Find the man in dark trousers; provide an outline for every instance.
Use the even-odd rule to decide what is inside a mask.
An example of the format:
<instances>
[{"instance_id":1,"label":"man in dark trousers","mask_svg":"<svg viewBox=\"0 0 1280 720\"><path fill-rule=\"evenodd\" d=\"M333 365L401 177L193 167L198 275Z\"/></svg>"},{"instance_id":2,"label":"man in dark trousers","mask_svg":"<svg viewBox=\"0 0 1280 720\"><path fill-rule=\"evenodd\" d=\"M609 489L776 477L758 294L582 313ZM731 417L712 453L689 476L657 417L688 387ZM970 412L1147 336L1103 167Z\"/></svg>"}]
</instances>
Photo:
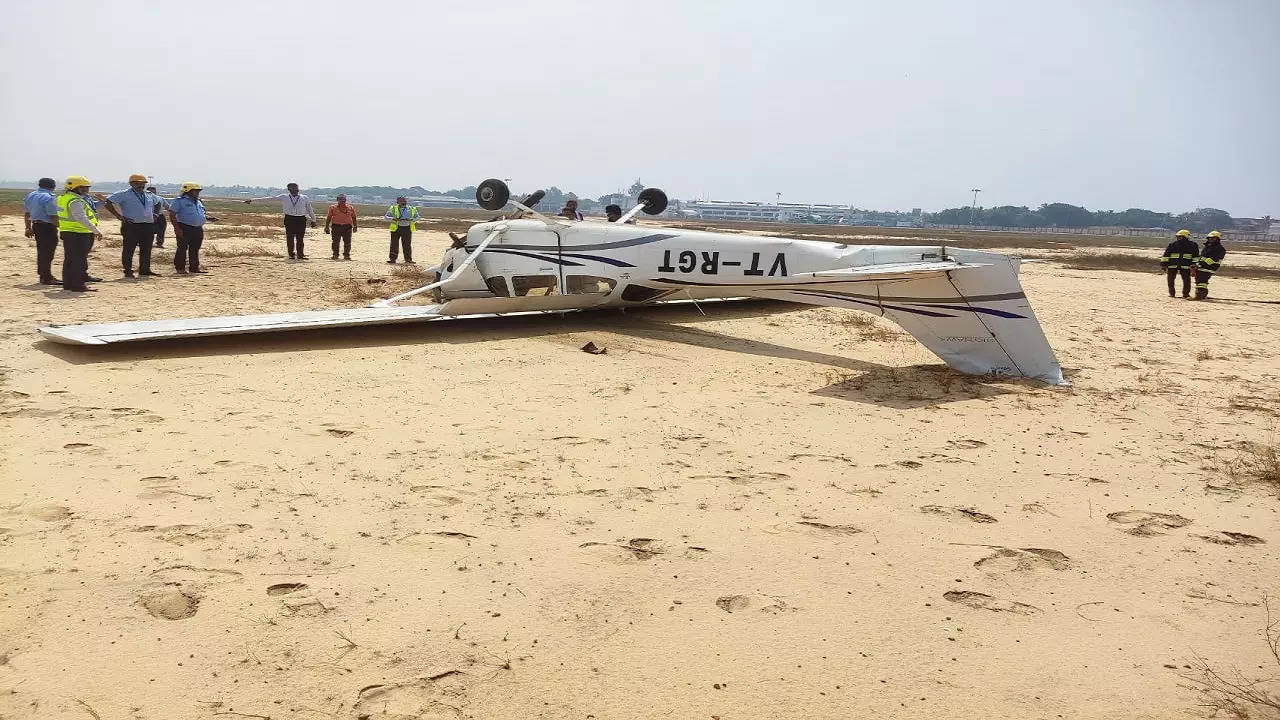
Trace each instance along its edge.
<instances>
[{"instance_id":1,"label":"man in dark trousers","mask_svg":"<svg viewBox=\"0 0 1280 720\"><path fill-rule=\"evenodd\" d=\"M389 228L391 232L388 264L396 263L399 249L403 249L404 258L406 263L413 263L412 256L411 240L416 221L419 217L419 210L415 207L408 205L406 197L402 196L396 198L396 204L390 206L388 210L384 215L384 219L390 220Z\"/></svg>"},{"instance_id":2,"label":"man in dark trousers","mask_svg":"<svg viewBox=\"0 0 1280 720\"><path fill-rule=\"evenodd\" d=\"M1195 300L1202 300L1208 298L1208 284L1210 279L1221 267L1222 261L1227 253L1221 242L1221 233L1216 230L1207 234L1196 266Z\"/></svg>"},{"instance_id":3,"label":"man in dark trousers","mask_svg":"<svg viewBox=\"0 0 1280 720\"><path fill-rule=\"evenodd\" d=\"M216 222L217 218L206 214L203 202L199 198L201 188L200 184L187 182L181 186L181 194L170 203L169 212L176 240L174 263L176 271L180 274L208 272L200 268L198 253L204 238L204 223L209 222Z\"/></svg>"},{"instance_id":4,"label":"man in dark trousers","mask_svg":"<svg viewBox=\"0 0 1280 720\"><path fill-rule=\"evenodd\" d=\"M155 201L155 209L153 225L155 237L155 247L159 248L163 246L164 237L166 232L167 224L165 213L169 206L169 201L158 194L157 189L153 186L148 186L145 191L154 197Z\"/></svg>"},{"instance_id":5,"label":"man in dark trousers","mask_svg":"<svg viewBox=\"0 0 1280 720\"><path fill-rule=\"evenodd\" d=\"M89 195L90 180L82 176L71 176L66 179L63 193L57 197L58 221L64 256L63 263L63 277L64 289L73 292L87 292L86 282L93 279L88 274L88 255L95 238L101 237L94 205Z\"/></svg>"},{"instance_id":6,"label":"man in dark trousers","mask_svg":"<svg viewBox=\"0 0 1280 720\"><path fill-rule=\"evenodd\" d=\"M358 231L358 222L355 208L347 203L347 198L345 194L340 194L336 196L337 203L329 207L326 216L325 233L331 234L332 259L337 260L339 256L340 242L344 259L350 260L352 234Z\"/></svg>"},{"instance_id":7,"label":"man in dark trousers","mask_svg":"<svg viewBox=\"0 0 1280 720\"><path fill-rule=\"evenodd\" d=\"M1199 256L1199 246L1192 240L1190 230L1182 229L1177 232L1174 241L1168 245L1160 261L1167 275L1169 297L1176 297L1175 288L1175 279L1180 274L1182 279L1182 297L1187 299L1190 295L1191 280L1190 275L1191 269Z\"/></svg>"},{"instance_id":8,"label":"man in dark trousers","mask_svg":"<svg viewBox=\"0 0 1280 720\"><path fill-rule=\"evenodd\" d=\"M61 281L53 277L51 267L58 243L58 206L54 191L56 184L52 178L41 178L38 182L38 189L28 194L24 200L24 211L25 237L35 238L37 255L37 268L40 285L61 285Z\"/></svg>"},{"instance_id":9,"label":"man in dark trousers","mask_svg":"<svg viewBox=\"0 0 1280 720\"><path fill-rule=\"evenodd\" d=\"M304 251L304 240L306 227L309 221L312 228L317 226L316 215L311 201L308 196L299 192L299 186L293 182L286 184L287 193L278 195L243 200L247 204L257 201L278 200L281 204L286 232L286 241L289 257L304 260L308 259Z\"/></svg>"},{"instance_id":10,"label":"man in dark trousers","mask_svg":"<svg viewBox=\"0 0 1280 720\"><path fill-rule=\"evenodd\" d=\"M124 277L134 278L133 257L136 248L138 256L138 277L143 278L160 274L152 271L150 262L152 245L154 239L155 195L145 192L146 178L143 174L132 174L128 181L129 189L113 193L104 200L106 209L122 223L123 242L121 259Z\"/></svg>"}]
</instances>

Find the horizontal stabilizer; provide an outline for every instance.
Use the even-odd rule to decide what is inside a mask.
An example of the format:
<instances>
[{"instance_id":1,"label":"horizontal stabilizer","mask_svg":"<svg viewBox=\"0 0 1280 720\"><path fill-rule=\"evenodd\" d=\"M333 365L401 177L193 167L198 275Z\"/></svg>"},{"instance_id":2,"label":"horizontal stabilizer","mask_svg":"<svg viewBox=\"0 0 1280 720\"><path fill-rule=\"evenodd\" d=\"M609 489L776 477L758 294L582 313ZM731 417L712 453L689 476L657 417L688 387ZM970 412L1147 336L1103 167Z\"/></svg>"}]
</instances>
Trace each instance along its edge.
<instances>
[{"instance_id":1,"label":"horizontal stabilizer","mask_svg":"<svg viewBox=\"0 0 1280 720\"><path fill-rule=\"evenodd\" d=\"M877 264L811 273L814 277L835 278L833 279L847 278L851 280L864 280L896 277L906 275L913 277L921 277L944 274L949 271L989 266L985 263L961 263L950 260L937 261Z\"/></svg>"}]
</instances>

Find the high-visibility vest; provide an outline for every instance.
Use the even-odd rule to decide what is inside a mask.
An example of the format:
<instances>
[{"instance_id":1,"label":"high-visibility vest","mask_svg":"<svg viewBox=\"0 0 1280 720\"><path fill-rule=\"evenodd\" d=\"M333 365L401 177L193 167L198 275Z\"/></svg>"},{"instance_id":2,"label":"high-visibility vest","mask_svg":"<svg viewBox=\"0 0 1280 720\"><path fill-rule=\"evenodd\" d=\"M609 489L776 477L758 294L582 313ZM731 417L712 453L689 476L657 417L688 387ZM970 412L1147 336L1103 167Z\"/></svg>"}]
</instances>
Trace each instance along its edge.
<instances>
[{"instance_id":1,"label":"high-visibility vest","mask_svg":"<svg viewBox=\"0 0 1280 720\"><path fill-rule=\"evenodd\" d=\"M91 203L85 198L75 193L69 191L61 194L57 197L58 217L58 227L60 232L70 232L91 234L95 232L97 220ZM79 200L84 203L86 216L95 225L90 227L70 219L69 204L75 200Z\"/></svg>"},{"instance_id":2,"label":"high-visibility vest","mask_svg":"<svg viewBox=\"0 0 1280 720\"><path fill-rule=\"evenodd\" d=\"M390 224L390 230L396 230L398 226L397 220L409 220L411 230L419 215L417 208L410 206L405 206L409 213L408 217L404 217L399 213L400 207L398 204L394 204L389 207L388 213L392 215L392 221Z\"/></svg>"}]
</instances>

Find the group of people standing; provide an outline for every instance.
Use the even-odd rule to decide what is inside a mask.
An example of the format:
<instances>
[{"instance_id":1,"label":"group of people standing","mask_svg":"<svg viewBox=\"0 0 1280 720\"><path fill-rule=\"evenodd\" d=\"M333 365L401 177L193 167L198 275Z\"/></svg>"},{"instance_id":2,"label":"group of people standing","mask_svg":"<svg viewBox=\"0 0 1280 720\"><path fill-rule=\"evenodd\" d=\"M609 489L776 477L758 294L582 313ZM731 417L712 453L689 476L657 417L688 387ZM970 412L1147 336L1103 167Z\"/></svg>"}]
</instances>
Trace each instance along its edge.
<instances>
[{"instance_id":1,"label":"group of people standing","mask_svg":"<svg viewBox=\"0 0 1280 720\"><path fill-rule=\"evenodd\" d=\"M163 246L166 225L172 221L176 243L174 259L175 270L181 274L206 272L200 268L198 253L203 241L204 223L217 219L207 215L199 196L202 187L194 183L183 184L179 197L169 200L161 197L142 175L135 174L129 177L129 188L108 196L90 192L91 182L83 176L71 176L65 179L62 193L55 195L56 182L51 178L40 178L38 188L24 198L25 235L36 240L39 283L46 285L62 285L65 290L80 292L93 291L86 284L103 280L88 273L88 255L97 239L101 238L98 213L103 207L122 222L123 247L121 260L125 277L145 278L160 275L151 269L151 248ZM63 246L62 279L53 276L52 262L60 239ZM134 274L133 259L136 252L139 270Z\"/></svg>"},{"instance_id":2,"label":"group of people standing","mask_svg":"<svg viewBox=\"0 0 1280 720\"><path fill-rule=\"evenodd\" d=\"M1208 296L1209 280L1220 268L1226 252L1221 242L1221 233L1215 230L1206 234L1203 248L1199 247L1191 238L1191 232L1185 228L1177 232L1174 241L1167 246L1160 261L1167 276L1168 293L1170 297L1176 297L1175 280L1181 276L1181 294L1183 298L1191 299L1190 290L1193 270L1195 277L1195 300L1205 300Z\"/></svg>"},{"instance_id":3,"label":"group of people standing","mask_svg":"<svg viewBox=\"0 0 1280 720\"><path fill-rule=\"evenodd\" d=\"M61 193L55 193L57 183L51 178L40 178L37 188L24 198L25 236L36 240L38 282L76 292L91 292L87 284L103 280L89 274L88 255L96 241L104 235L99 228L99 213L103 208L121 221L122 243L121 263L125 278L145 278L161 275L151 267L152 247L163 247L167 225L172 223L176 244L173 261L177 274L204 273L199 257L206 222L217 222L217 218L208 214L200 197L202 187L196 183L184 183L177 198L163 198L141 173L129 176L129 188L109 195L90 192L91 182L83 176L66 177ZM274 200L281 202L289 257L305 261L305 233L308 223L314 229L318 222L312 201L300 192L296 183L288 183L286 194L246 199L245 203ZM412 263L412 235L420 215L419 209L409 205L406 197L399 197L383 216L389 221L390 241L388 263L396 263L402 253L406 263ZM351 259L352 236L360 227L356 210L341 193L326 214L324 231L331 236L332 259ZM60 239L63 246L62 279L53 276L53 261Z\"/></svg>"},{"instance_id":4,"label":"group of people standing","mask_svg":"<svg viewBox=\"0 0 1280 720\"><path fill-rule=\"evenodd\" d=\"M291 259L305 260L305 232L308 224L314 229L317 225L317 217L312 202L308 196L299 192L297 183L288 183L286 193L243 200L247 204L265 201L280 201L283 215L288 255ZM390 240L388 264L397 263L402 250L405 263L412 263L412 234L420 215L419 209L409 205L406 197L402 196L384 212L384 219L389 220ZM331 236L331 259L338 260L341 252L341 259L350 260L352 235L358 231L358 219L354 206L348 204L346 194L338 194L335 203L328 208L325 219L324 233Z\"/></svg>"}]
</instances>

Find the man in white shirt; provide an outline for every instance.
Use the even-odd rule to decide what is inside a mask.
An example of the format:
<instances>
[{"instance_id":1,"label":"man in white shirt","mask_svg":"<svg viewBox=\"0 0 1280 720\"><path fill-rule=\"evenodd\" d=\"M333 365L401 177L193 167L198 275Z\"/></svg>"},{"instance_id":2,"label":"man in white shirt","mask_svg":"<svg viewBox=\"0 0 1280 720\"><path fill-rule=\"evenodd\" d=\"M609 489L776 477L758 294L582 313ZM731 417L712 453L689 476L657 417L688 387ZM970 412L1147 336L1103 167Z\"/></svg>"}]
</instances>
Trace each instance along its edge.
<instances>
[{"instance_id":1,"label":"man in white shirt","mask_svg":"<svg viewBox=\"0 0 1280 720\"><path fill-rule=\"evenodd\" d=\"M301 260L307 259L304 252L304 236L308 219L312 228L317 226L316 215L310 199L305 195L300 193L297 183L288 183L286 194L247 199L243 202L247 204L257 201L277 200L281 202L289 257Z\"/></svg>"}]
</instances>

